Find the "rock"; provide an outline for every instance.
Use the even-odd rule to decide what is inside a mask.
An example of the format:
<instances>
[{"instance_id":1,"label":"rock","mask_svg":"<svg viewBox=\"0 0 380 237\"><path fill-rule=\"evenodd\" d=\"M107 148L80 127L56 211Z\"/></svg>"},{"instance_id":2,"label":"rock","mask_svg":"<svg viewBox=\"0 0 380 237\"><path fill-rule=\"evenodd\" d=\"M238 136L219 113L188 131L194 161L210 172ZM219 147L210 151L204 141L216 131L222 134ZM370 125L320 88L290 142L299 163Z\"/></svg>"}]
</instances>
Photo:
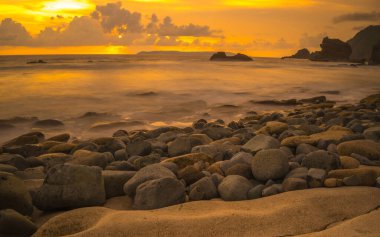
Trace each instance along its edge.
<instances>
[{"instance_id":1,"label":"rock","mask_svg":"<svg viewBox=\"0 0 380 237\"><path fill-rule=\"evenodd\" d=\"M310 55L310 60L315 61L349 61L350 56L352 52L351 46L349 44L342 41L338 39L331 39L327 37L325 37L322 42L321 47L321 51L319 51L315 52Z\"/></svg>"},{"instance_id":2,"label":"rock","mask_svg":"<svg viewBox=\"0 0 380 237\"><path fill-rule=\"evenodd\" d=\"M117 150L114 154L115 160L118 161L122 161L127 160L128 156L128 155L125 149L119 149L121 150Z\"/></svg>"},{"instance_id":3,"label":"rock","mask_svg":"<svg viewBox=\"0 0 380 237\"><path fill-rule=\"evenodd\" d=\"M51 137L47 139L46 140L46 141L50 141L65 142L65 143L68 142L70 138L70 134L66 133L62 133L64 134L61 134Z\"/></svg>"},{"instance_id":4,"label":"rock","mask_svg":"<svg viewBox=\"0 0 380 237\"><path fill-rule=\"evenodd\" d=\"M57 127L64 126L64 123L58 120L52 119L46 119L44 120L40 120L33 123L33 126L37 127L42 128Z\"/></svg>"},{"instance_id":5,"label":"rock","mask_svg":"<svg viewBox=\"0 0 380 237\"><path fill-rule=\"evenodd\" d=\"M252 154L244 152L240 152L236 154L231 158L231 159L223 161L220 166L220 167L224 174L228 171L227 170L234 166L238 164L248 165L252 165L251 164L253 158Z\"/></svg>"},{"instance_id":6,"label":"rock","mask_svg":"<svg viewBox=\"0 0 380 237\"><path fill-rule=\"evenodd\" d=\"M309 59L310 57L310 51L308 49L304 48L305 49L301 49L296 52L297 53L291 56L287 56L282 58L283 59L291 58L296 59Z\"/></svg>"},{"instance_id":7,"label":"rock","mask_svg":"<svg viewBox=\"0 0 380 237\"><path fill-rule=\"evenodd\" d=\"M204 200L209 200L218 197L218 192L216 186L211 177L204 177L199 180L191 185L190 186L190 190L189 199L193 201Z\"/></svg>"},{"instance_id":8,"label":"rock","mask_svg":"<svg viewBox=\"0 0 380 237\"><path fill-rule=\"evenodd\" d=\"M251 182L245 178L241 176L235 175L231 175L226 177L225 177L220 185L218 186L218 190L220 195L223 200L228 201L232 201L247 200L248 198L248 192L253 186Z\"/></svg>"},{"instance_id":9,"label":"rock","mask_svg":"<svg viewBox=\"0 0 380 237\"><path fill-rule=\"evenodd\" d=\"M379 188L380 188L380 178L379 176L376 180L376 187Z\"/></svg>"},{"instance_id":10,"label":"rock","mask_svg":"<svg viewBox=\"0 0 380 237\"><path fill-rule=\"evenodd\" d=\"M109 152L113 153L117 151L118 150L127 148L126 147L126 146L123 142L123 141L118 138L110 137L101 137L103 138L98 138L91 141L97 145L98 145L98 152Z\"/></svg>"},{"instance_id":11,"label":"rock","mask_svg":"<svg viewBox=\"0 0 380 237\"><path fill-rule=\"evenodd\" d=\"M290 178L300 178L305 180L307 179L308 169L305 167L299 167L297 168L296 168L292 170L286 175L285 179Z\"/></svg>"},{"instance_id":12,"label":"rock","mask_svg":"<svg viewBox=\"0 0 380 237\"><path fill-rule=\"evenodd\" d=\"M300 190L307 189L308 187L306 180L299 178L287 178L289 179L285 179L285 180L282 185L283 185L284 192L285 191L289 191Z\"/></svg>"},{"instance_id":13,"label":"rock","mask_svg":"<svg viewBox=\"0 0 380 237\"><path fill-rule=\"evenodd\" d=\"M44 167L42 166L37 166L39 167L28 168L23 171L17 171L15 174L15 175L24 180L31 179L44 179L45 177L44 171Z\"/></svg>"},{"instance_id":14,"label":"rock","mask_svg":"<svg viewBox=\"0 0 380 237\"><path fill-rule=\"evenodd\" d=\"M215 173L210 176L216 187L218 187L221 182L222 182L224 178L225 177L217 173Z\"/></svg>"},{"instance_id":15,"label":"rock","mask_svg":"<svg viewBox=\"0 0 380 237\"><path fill-rule=\"evenodd\" d=\"M265 188L264 188L262 192L262 197L266 197L278 194L281 192L273 185L270 186Z\"/></svg>"},{"instance_id":16,"label":"rock","mask_svg":"<svg viewBox=\"0 0 380 237\"><path fill-rule=\"evenodd\" d=\"M288 173L289 169L288 159L284 152L279 149L270 149L268 150L264 150L260 151L256 154L252 160L252 164L251 166L253 175L257 180L262 181L266 181L272 179L280 179L284 177Z\"/></svg>"},{"instance_id":17,"label":"rock","mask_svg":"<svg viewBox=\"0 0 380 237\"><path fill-rule=\"evenodd\" d=\"M210 157L205 154L201 153L190 153L192 154L188 154L180 156L170 158L166 159L160 163L162 163L171 162L177 164L180 169L181 169L189 165L192 165L198 162L206 162L210 164L214 163L214 159Z\"/></svg>"},{"instance_id":18,"label":"rock","mask_svg":"<svg viewBox=\"0 0 380 237\"><path fill-rule=\"evenodd\" d=\"M130 156L138 155L139 156L143 156L148 155L151 153L152 149L151 145L149 142L141 140L137 140L132 142L127 145L127 152L129 155Z\"/></svg>"},{"instance_id":19,"label":"rock","mask_svg":"<svg viewBox=\"0 0 380 237\"><path fill-rule=\"evenodd\" d=\"M380 103L380 94L375 94L368 96L360 101L360 104L363 105L375 107Z\"/></svg>"},{"instance_id":20,"label":"rock","mask_svg":"<svg viewBox=\"0 0 380 237\"><path fill-rule=\"evenodd\" d=\"M140 157L140 156L136 159L131 159L127 160L132 162L131 163L137 168L135 169L140 169L148 165L154 164L156 163L160 163L160 156L161 155L152 153L153 154L147 155L149 156Z\"/></svg>"},{"instance_id":21,"label":"rock","mask_svg":"<svg viewBox=\"0 0 380 237\"><path fill-rule=\"evenodd\" d=\"M347 169L333 170L328 173L327 178L330 178L343 179L347 177L356 176L361 180L360 185L363 186L375 186L376 184L377 175L376 171L373 170L368 168L358 168L354 169Z\"/></svg>"},{"instance_id":22,"label":"rock","mask_svg":"<svg viewBox=\"0 0 380 237\"><path fill-rule=\"evenodd\" d=\"M307 175L307 182L309 187L311 188L315 188L322 187L324 183L327 173L324 169L323 169L312 168L308 170Z\"/></svg>"},{"instance_id":23,"label":"rock","mask_svg":"<svg viewBox=\"0 0 380 237\"><path fill-rule=\"evenodd\" d=\"M190 153L193 147L201 145L206 145L204 144L208 143L212 141L210 139L209 142L206 142L201 138L193 136L179 136L181 137L177 137L174 141L169 143L168 146L168 152L171 157Z\"/></svg>"},{"instance_id":24,"label":"rock","mask_svg":"<svg viewBox=\"0 0 380 237\"><path fill-rule=\"evenodd\" d=\"M372 25L365 28L360 31L351 39L346 42L351 45L352 49L352 53L350 57L351 60L359 62L363 60L367 61L371 61L371 57L373 50L374 46L380 41L380 26L378 25L372 26Z\"/></svg>"},{"instance_id":25,"label":"rock","mask_svg":"<svg viewBox=\"0 0 380 237\"><path fill-rule=\"evenodd\" d=\"M197 169L192 165L190 165L178 171L178 177L179 179L183 179L186 183L188 185L192 184L204 177L205 175Z\"/></svg>"},{"instance_id":26,"label":"rock","mask_svg":"<svg viewBox=\"0 0 380 237\"><path fill-rule=\"evenodd\" d=\"M48 151L48 153L63 153L70 154L72 150L76 147L76 145L68 143L62 143L51 147Z\"/></svg>"},{"instance_id":27,"label":"rock","mask_svg":"<svg viewBox=\"0 0 380 237\"><path fill-rule=\"evenodd\" d=\"M4 153L6 154L0 154L0 164L11 165L15 167L19 170L23 170L29 167L29 165L25 158L23 156L16 154L8 154Z\"/></svg>"},{"instance_id":28,"label":"rock","mask_svg":"<svg viewBox=\"0 0 380 237\"><path fill-rule=\"evenodd\" d=\"M113 170L130 171L134 171L137 169L134 166L134 165L127 161L115 161L111 163L106 167L106 170Z\"/></svg>"},{"instance_id":29,"label":"rock","mask_svg":"<svg viewBox=\"0 0 380 237\"><path fill-rule=\"evenodd\" d=\"M262 193L265 188L265 185L259 184L248 191L248 199L250 200L260 198L262 197Z\"/></svg>"},{"instance_id":30,"label":"rock","mask_svg":"<svg viewBox=\"0 0 380 237\"><path fill-rule=\"evenodd\" d=\"M170 162L166 162L164 163L160 163L162 166L168 169L174 173L176 175L178 174L178 170L179 170L178 166L174 163Z\"/></svg>"},{"instance_id":31,"label":"rock","mask_svg":"<svg viewBox=\"0 0 380 237\"><path fill-rule=\"evenodd\" d=\"M259 132L257 133L261 133L265 134L267 133L271 135L274 134L280 134L289 128L288 124L282 122L274 121L268 121L265 126L257 131Z\"/></svg>"},{"instance_id":32,"label":"rock","mask_svg":"<svg viewBox=\"0 0 380 237\"><path fill-rule=\"evenodd\" d=\"M343 181L341 179L331 178L327 178L326 180L325 178L324 185L324 186L330 188L341 187L343 185Z\"/></svg>"},{"instance_id":33,"label":"rock","mask_svg":"<svg viewBox=\"0 0 380 237\"><path fill-rule=\"evenodd\" d=\"M229 137L232 135L232 132L230 128L220 127L206 127L200 132L206 135L213 140L219 140L224 138Z\"/></svg>"},{"instance_id":34,"label":"rock","mask_svg":"<svg viewBox=\"0 0 380 237\"><path fill-rule=\"evenodd\" d=\"M113 197L119 196L123 196L124 192L123 188L125 183L133 177L136 173L135 171L119 171L105 170L107 171L102 171L102 175L104 180L105 191L106 195L106 199Z\"/></svg>"},{"instance_id":35,"label":"rock","mask_svg":"<svg viewBox=\"0 0 380 237\"><path fill-rule=\"evenodd\" d=\"M11 165L4 164L0 164L0 172L15 173L18 169L15 167Z\"/></svg>"},{"instance_id":36,"label":"rock","mask_svg":"<svg viewBox=\"0 0 380 237\"><path fill-rule=\"evenodd\" d=\"M58 164L62 164L71 159L71 155L66 154L62 153L49 153L51 154L46 154L38 156L36 159L43 164L46 169L47 170L54 166Z\"/></svg>"},{"instance_id":37,"label":"rock","mask_svg":"<svg viewBox=\"0 0 380 237\"><path fill-rule=\"evenodd\" d=\"M298 145L296 149L296 155L302 154L306 154L305 155L318 150L319 149L311 145L302 143L303 144Z\"/></svg>"},{"instance_id":38,"label":"rock","mask_svg":"<svg viewBox=\"0 0 380 237\"><path fill-rule=\"evenodd\" d=\"M279 148L280 146L280 142L276 139L270 136L260 134L256 136L251 139L245 144L241 147L242 149L243 150L248 152L255 153L261 150L268 149L272 149Z\"/></svg>"},{"instance_id":39,"label":"rock","mask_svg":"<svg viewBox=\"0 0 380 237\"><path fill-rule=\"evenodd\" d=\"M27 189L33 200L35 194L42 186L44 182L44 179L28 179L23 181Z\"/></svg>"},{"instance_id":40,"label":"rock","mask_svg":"<svg viewBox=\"0 0 380 237\"><path fill-rule=\"evenodd\" d=\"M361 180L359 176L354 175L352 176L351 176L343 178L343 181L344 185L349 186L359 186L361 184Z\"/></svg>"},{"instance_id":41,"label":"rock","mask_svg":"<svg viewBox=\"0 0 380 237\"><path fill-rule=\"evenodd\" d=\"M43 185L34 196L33 202L35 206L41 210L48 211L63 209L79 208L81 207L102 205L105 201L105 196L104 181L99 167L92 167L80 165L66 164L61 165L56 165L48 171Z\"/></svg>"},{"instance_id":42,"label":"rock","mask_svg":"<svg viewBox=\"0 0 380 237\"><path fill-rule=\"evenodd\" d=\"M216 158L218 158L218 154L220 156L224 155L222 153L218 151L217 146L213 145L200 145L192 148L191 153L203 153L215 159Z\"/></svg>"},{"instance_id":43,"label":"rock","mask_svg":"<svg viewBox=\"0 0 380 237\"><path fill-rule=\"evenodd\" d=\"M236 164L227 169L225 173L226 176L233 175L239 175L244 177L248 179L252 179L253 177L251 167L249 164L245 164L239 163L241 164Z\"/></svg>"},{"instance_id":44,"label":"rock","mask_svg":"<svg viewBox=\"0 0 380 237\"><path fill-rule=\"evenodd\" d=\"M175 178L165 177L167 178L163 178L152 180L147 181L141 184L137 187L136 194L134 201L134 208L144 210L156 209L182 203L185 201L185 186L179 181Z\"/></svg>"},{"instance_id":45,"label":"rock","mask_svg":"<svg viewBox=\"0 0 380 237\"><path fill-rule=\"evenodd\" d=\"M131 197L135 196L136 189L139 185L147 181L152 180L164 178L176 178L175 174L173 172L159 164L152 164L154 165L149 165L141 169L130 179L126 182L123 189L125 194Z\"/></svg>"},{"instance_id":46,"label":"rock","mask_svg":"<svg viewBox=\"0 0 380 237\"><path fill-rule=\"evenodd\" d=\"M376 126L378 127L371 127L367 129L363 132L363 136L364 135L366 139L377 141L379 142L380 140L380 126Z\"/></svg>"},{"instance_id":47,"label":"rock","mask_svg":"<svg viewBox=\"0 0 380 237\"><path fill-rule=\"evenodd\" d=\"M310 153L306 155L301 164L303 167L312 168L324 169L327 171L340 168L340 160L338 155L323 150L319 150Z\"/></svg>"},{"instance_id":48,"label":"rock","mask_svg":"<svg viewBox=\"0 0 380 237\"><path fill-rule=\"evenodd\" d=\"M102 168L103 169L107 166L108 162L107 155L106 157L105 153L93 152L85 150L77 150L73 155L72 159L68 160L67 163L80 165L93 166L97 166Z\"/></svg>"},{"instance_id":49,"label":"rock","mask_svg":"<svg viewBox=\"0 0 380 237\"><path fill-rule=\"evenodd\" d=\"M32 132L30 133L24 134L9 141L4 143L3 146L3 147L7 147L20 146L31 144L37 144L44 140L44 134L43 134L39 132Z\"/></svg>"},{"instance_id":50,"label":"rock","mask_svg":"<svg viewBox=\"0 0 380 237\"><path fill-rule=\"evenodd\" d=\"M225 52L220 52L213 54L210 59L212 61L253 61L253 59L246 55L242 54L239 53L233 56L227 56Z\"/></svg>"},{"instance_id":51,"label":"rock","mask_svg":"<svg viewBox=\"0 0 380 237\"><path fill-rule=\"evenodd\" d=\"M360 162L356 159L348 156L340 156L340 161L342 169L351 169L358 168L360 166Z\"/></svg>"},{"instance_id":52,"label":"rock","mask_svg":"<svg viewBox=\"0 0 380 237\"><path fill-rule=\"evenodd\" d=\"M37 226L26 217L22 215L14 210L10 209L6 209L4 210L0 210L0 236L9 236L26 237L31 236L36 232L37 228Z\"/></svg>"},{"instance_id":53,"label":"rock","mask_svg":"<svg viewBox=\"0 0 380 237\"><path fill-rule=\"evenodd\" d=\"M378 166L380 165L380 161L369 160L368 158L358 154L354 153L352 153L351 156L353 158L360 162L361 165Z\"/></svg>"},{"instance_id":54,"label":"rock","mask_svg":"<svg viewBox=\"0 0 380 237\"><path fill-rule=\"evenodd\" d=\"M337 148L340 155L345 156L349 156L353 153L355 153L366 157L370 159L371 160L380 160L380 143L372 141L373 140L357 140L353 141L349 141L339 144Z\"/></svg>"},{"instance_id":55,"label":"rock","mask_svg":"<svg viewBox=\"0 0 380 237\"><path fill-rule=\"evenodd\" d=\"M94 151L98 151L98 145L92 142L82 142L84 143L79 143L71 152L72 154L78 150L83 150Z\"/></svg>"},{"instance_id":56,"label":"rock","mask_svg":"<svg viewBox=\"0 0 380 237\"><path fill-rule=\"evenodd\" d=\"M375 65L379 65L380 63L380 39L379 39L378 43L373 47L371 56L370 61L369 59L370 64Z\"/></svg>"},{"instance_id":57,"label":"rock","mask_svg":"<svg viewBox=\"0 0 380 237\"><path fill-rule=\"evenodd\" d=\"M324 140L333 142L338 143L344 136L352 134L352 131L346 128L345 128L338 126L333 126L324 132L318 133L313 134L309 136L294 136L286 138L281 141L281 145L283 146L296 147L301 144L304 143L312 145L316 145L320 140Z\"/></svg>"},{"instance_id":58,"label":"rock","mask_svg":"<svg viewBox=\"0 0 380 237\"><path fill-rule=\"evenodd\" d=\"M24 215L31 215L33 211L32 199L23 181L14 175L9 173L4 172L0 172L0 209L13 209L20 213Z\"/></svg>"}]
</instances>

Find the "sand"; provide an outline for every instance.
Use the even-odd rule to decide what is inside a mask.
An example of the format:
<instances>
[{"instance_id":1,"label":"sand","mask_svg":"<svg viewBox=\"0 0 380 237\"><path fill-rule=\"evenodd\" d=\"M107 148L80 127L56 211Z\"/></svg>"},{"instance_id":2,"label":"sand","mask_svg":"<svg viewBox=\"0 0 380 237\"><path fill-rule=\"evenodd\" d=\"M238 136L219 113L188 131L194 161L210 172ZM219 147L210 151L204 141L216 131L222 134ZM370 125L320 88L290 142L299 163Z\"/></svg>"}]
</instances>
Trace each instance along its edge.
<instances>
[{"instance_id":1,"label":"sand","mask_svg":"<svg viewBox=\"0 0 380 237\"><path fill-rule=\"evenodd\" d=\"M82 237L113 236L208 236L276 236L297 235L311 233L322 236L331 236L328 231L339 231L343 228L348 234L353 227L346 221L352 221L362 228L375 222L379 222L379 212L374 212L380 205L380 189L369 187L345 187L332 189L320 188L285 193L265 198L250 201L226 202L219 200L192 202L151 211L127 211L113 210L102 207L93 207L74 210L55 217L46 222L33 237L64 236ZM377 227L368 228L368 233L363 233L359 236L370 236L378 231ZM340 223L328 230L324 231L327 227ZM369 218L368 222L360 220Z\"/></svg>"}]
</instances>

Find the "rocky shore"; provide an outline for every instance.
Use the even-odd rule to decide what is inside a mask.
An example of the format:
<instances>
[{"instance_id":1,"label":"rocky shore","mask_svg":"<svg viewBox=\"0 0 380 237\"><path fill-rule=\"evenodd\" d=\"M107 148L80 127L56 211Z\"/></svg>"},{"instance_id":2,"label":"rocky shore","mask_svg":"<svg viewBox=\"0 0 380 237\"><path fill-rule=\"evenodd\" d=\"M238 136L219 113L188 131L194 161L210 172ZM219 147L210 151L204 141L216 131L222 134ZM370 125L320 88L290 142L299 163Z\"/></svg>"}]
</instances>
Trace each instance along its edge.
<instances>
[{"instance_id":1,"label":"rocky shore","mask_svg":"<svg viewBox=\"0 0 380 237\"><path fill-rule=\"evenodd\" d=\"M356 104L338 105L322 97L291 101L297 107L285 111L268 113L253 113L236 121L226 123L222 120L208 121L201 119L193 123L191 127L163 127L152 130L115 131L112 137L101 137L88 140L78 140L65 133L52 137L46 137L42 132L34 131L17 137L1 145L0 152L0 236L185 236L283 236L319 232L318 236L338 236L347 223L327 229L330 224L348 219L353 226L376 234L378 227L367 224L379 219L380 190L380 93L363 99ZM58 123L49 119L46 123ZM300 226L300 221L306 224Z\"/></svg>"}]
</instances>

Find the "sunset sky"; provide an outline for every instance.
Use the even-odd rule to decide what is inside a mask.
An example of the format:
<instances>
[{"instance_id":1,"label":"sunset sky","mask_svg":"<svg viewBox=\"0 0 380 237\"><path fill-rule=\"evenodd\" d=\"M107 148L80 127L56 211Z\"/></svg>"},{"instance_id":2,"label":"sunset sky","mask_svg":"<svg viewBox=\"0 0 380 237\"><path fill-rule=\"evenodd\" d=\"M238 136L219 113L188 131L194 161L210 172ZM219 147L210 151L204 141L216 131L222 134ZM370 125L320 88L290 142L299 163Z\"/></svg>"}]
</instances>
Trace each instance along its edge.
<instances>
[{"instance_id":1,"label":"sunset sky","mask_svg":"<svg viewBox=\"0 0 380 237\"><path fill-rule=\"evenodd\" d=\"M369 25L380 24L380 0L309 0L295 1L273 0L128 0L119 1L99 0L20 0L14 1L0 0L0 54L22 54L99 53L135 53L142 50L218 51L242 52L255 56L282 56L304 47L315 51L324 36L328 36L348 40L359 30Z\"/></svg>"}]
</instances>

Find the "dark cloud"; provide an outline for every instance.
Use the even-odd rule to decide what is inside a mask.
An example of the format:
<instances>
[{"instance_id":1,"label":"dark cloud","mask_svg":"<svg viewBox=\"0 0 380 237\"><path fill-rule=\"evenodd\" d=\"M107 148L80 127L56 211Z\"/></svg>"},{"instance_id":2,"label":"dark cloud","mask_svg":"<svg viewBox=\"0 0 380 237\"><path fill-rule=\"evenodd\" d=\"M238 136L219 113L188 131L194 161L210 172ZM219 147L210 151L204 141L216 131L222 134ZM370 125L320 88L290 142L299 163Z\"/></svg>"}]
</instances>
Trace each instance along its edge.
<instances>
[{"instance_id":1,"label":"dark cloud","mask_svg":"<svg viewBox=\"0 0 380 237\"><path fill-rule=\"evenodd\" d=\"M171 18L169 17L165 17L163 21L159 26L159 27L157 31L158 35L163 36L192 36L196 37L205 36L211 36L214 34L213 33L208 26L203 26L191 24L187 25L182 25L178 26L173 23Z\"/></svg>"},{"instance_id":2,"label":"dark cloud","mask_svg":"<svg viewBox=\"0 0 380 237\"><path fill-rule=\"evenodd\" d=\"M369 12L367 13L363 12L359 12L341 15L334 18L333 21L334 23L338 23L352 21L380 21L380 12L378 12L372 11L374 12Z\"/></svg>"},{"instance_id":3,"label":"dark cloud","mask_svg":"<svg viewBox=\"0 0 380 237\"><path fill-rule=\"evenodd\" d=\"M141 14L137 12L131 12L126 9L122 8L122 4L119 2L117 3L109 3L105 5L100 5L96 6L96 11L92 13L92 17L100 21L103 27L106 32L112 32L115 28L119 33L130 32L134 33L143 31L143 27L141 23Z\"/></svg>"},{"instance_id":4,"label":"dark cloud","mask_svg":"<svg viewBox=\"0 0 380 237\"><path fill-rule=\"evenodd\" d=\"M26 30L21 24L16 22L9 18L6 18L1 22L0 27L0 46L3 45L11 46L22 45L27 45L31 43L32 39L30 35Z\"/></svg>"}]
</instances>

